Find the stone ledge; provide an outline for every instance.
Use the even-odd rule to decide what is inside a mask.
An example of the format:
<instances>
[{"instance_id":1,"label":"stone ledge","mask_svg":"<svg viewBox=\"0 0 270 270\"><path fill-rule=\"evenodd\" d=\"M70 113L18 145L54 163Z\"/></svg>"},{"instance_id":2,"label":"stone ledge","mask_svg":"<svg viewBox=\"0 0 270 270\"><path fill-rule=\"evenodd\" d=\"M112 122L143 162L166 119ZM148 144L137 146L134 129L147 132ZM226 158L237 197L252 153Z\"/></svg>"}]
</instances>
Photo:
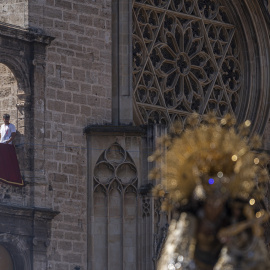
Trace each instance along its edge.
<instances>
[{"instance_id":1,"label":"stone ledge","mask_svg":"<svg viewBox=\"0 0 270 270\"><path fill-rule=\"evenodd\" d=\"M53 219L54 217L60 213L59 211L55 211L51 209L47 208L46 208L26 207L22 206L6 204L0 203L0 215L1 217L6 216L12 216L13 218L18 217L29 218L33 219L34 218L43 219L49 221Z\"/></svg>"},{"instance_id":2,"label":"stone ledge","mask_svg":"<svg viewBox=\"0 0 270 270\"><path fill-rule=\"evenodd\" d=\"M145 126L139 126L141 127L135 126L129 126L131 125L123 126L103 125L90 125L86 127L85 127L83 131L85 135L102 134L106 134L111 133L108 135L118 134L125 135L129 135L129 136L133 135L140 136L146 135L146 131L147 131Z\"/></svg>"},{"instance_id":3,"label":"stone ledge","mask_svg":"<svg viewBox=\"0 0 270 270\"><path fill-rule=\"evenodd\" d=\"M17 26L1 22L0 23L0 36L9 37L22 40L29 42L36 42L43 43L47 45L49 45L54 38L55 37L48 36L44 34L42 30L38 29L31 28L27 29Z\"/></svg>"}]
</instances>

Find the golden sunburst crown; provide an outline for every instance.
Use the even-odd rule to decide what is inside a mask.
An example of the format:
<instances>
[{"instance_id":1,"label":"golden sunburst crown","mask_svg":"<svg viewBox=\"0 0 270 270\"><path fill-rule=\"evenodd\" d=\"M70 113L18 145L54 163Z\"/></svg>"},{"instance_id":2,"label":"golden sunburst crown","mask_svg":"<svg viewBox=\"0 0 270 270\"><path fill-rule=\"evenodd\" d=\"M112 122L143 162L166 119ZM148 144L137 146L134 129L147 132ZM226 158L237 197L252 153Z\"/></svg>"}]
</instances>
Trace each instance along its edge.
<instances>
[{"instance_id":1,"label":"golden sunburst crown","mask_svg":"<svg viewBox=\"0 0 270 270\"><path fill-rule=\"evenodd\" d=\"M236 125L236 119L230 115L226 115L223 119L218 119L212 112L201 119L199 115L194 114L187 118L184 130L179 123L175 123L172 127L168 135L160 139L160 146L154 154L149 157L149 161L156 161L156 166L148 176L153 179L161 179L161 184L157 185L154 191L155 195L162 196L167 194L164 205L173 204L184 205L194 196L202 200L204 196L214 196L222 198L237 198L245 200L256 199L261 200L263 196L263 186L268 180L268 173L266 166L269 159L265 153L259 153L255 150L261 146L261 141L258 135L249 136L251 123L249 120L240 125Z\"/></svg>"}]
</instances>

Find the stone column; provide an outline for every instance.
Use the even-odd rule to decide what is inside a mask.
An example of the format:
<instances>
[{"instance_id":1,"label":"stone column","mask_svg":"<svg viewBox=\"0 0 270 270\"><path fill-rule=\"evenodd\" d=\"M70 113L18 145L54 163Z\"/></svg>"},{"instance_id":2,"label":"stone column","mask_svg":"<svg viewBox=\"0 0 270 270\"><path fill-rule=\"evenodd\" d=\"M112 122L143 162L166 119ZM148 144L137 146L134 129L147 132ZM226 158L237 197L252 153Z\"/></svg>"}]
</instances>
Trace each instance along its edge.
<instances>
[{"instance_id":1,"label":"stone column","mask_svg":"<svg viewBox=\"0 0 270 270\"><path fill-rule=\"evenodd\" d=\"M112 0L112 44L113 42L112 49L112 85L112 121L114 125L133 124L133 99L132 76L132 0Z\"/></svg>"}]
</instances>

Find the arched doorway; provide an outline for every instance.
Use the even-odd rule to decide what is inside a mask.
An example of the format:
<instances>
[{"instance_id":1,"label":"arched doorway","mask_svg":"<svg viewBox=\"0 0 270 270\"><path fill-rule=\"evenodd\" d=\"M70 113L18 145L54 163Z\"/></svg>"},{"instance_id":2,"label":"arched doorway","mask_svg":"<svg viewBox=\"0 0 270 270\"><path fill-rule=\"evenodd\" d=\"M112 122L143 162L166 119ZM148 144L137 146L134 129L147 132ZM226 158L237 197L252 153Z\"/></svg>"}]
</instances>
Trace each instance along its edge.
<instances>
[{"instance_id":1,"label":"arched doorway","mask_svg":"<svg viewBox=\"0 0 270 270\"><path fill-rule=\"evenodd\" d=\"M16 149L17 156L20 166L23 171L24 167L24 160L25 162L24 153L25 127L25 111L23 106L21 106L22 102L21 98L25 96L25 94L23 90L20 82L20 78L17 78L18 74L13 73L13 67L0 62L0 118L1 126L3 122L1 117L5 114L10 114L10 122L15 125L16 129L16 136L14 142ZM21 201L22 199L23 190L15 188L3 183L0 188L0 193L1 201L5 202L9 202L11 199L13 202L17 201Z\"/></svg>"},{"instance_id":2,"label":"arched doorway","mask_svg":"<svg viewBox=\"0 0 270 270\"><path fill-rule=\"evenodd\" d=\"M24 124L25 113L21 105L21 97L26 95L23 90L24 89L20 89L17 79L11 69L6 65L0 62L0 114L1 120L4 113L8 113L11 117L11 122L15 125L17 130L20 135L24 135L24 130L25 122ZM21 136L17 136L16 141L17 144L21 142Z\"/></svg>"},{"instance_id":3,"label":"arched doorway","mask_svg":"<svg viewBox=\"0 0 270 270\"><path fill-rule=\"evenodd\" d=\"M14 270L14 267L12 259L10 254L6 248L4 246L0 245L0 269L7 270Z\"/></svg>"},{"instance_id":4,"label":"arched doorway","mask_svg":"<svg viewBox=\"0 0 270 270\"><path fill-rule=\"evenodd\" d=\"M1 63L0 64L0 112L1 118L4 113L9 113L13 122L16 121L15 126L18 126L17 121L18 117L17 116L17 110L16 106L17 102L17 91L18 87L17 85L17 81L14 75L10 69L5 65Z\"/></svg>"}]
</instances>

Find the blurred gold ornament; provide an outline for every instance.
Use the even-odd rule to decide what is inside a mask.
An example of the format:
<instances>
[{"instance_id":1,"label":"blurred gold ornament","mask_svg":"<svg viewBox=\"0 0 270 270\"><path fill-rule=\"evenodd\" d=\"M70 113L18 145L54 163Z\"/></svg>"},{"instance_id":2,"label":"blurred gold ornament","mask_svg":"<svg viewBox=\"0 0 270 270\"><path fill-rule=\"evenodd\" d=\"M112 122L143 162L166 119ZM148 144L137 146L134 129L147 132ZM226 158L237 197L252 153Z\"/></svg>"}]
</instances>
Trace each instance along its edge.
<instances>
[{"instance_id":1,"label":"blurred gold ornament","mask_svg":"<svg viewBox=\"0 0 270 270\"><path fill-rule=\"evenodd\" d=\"M150 157L148 161L159 161L159 170L154 172L155 178L162 179L162 183L166 188L166 192L170 201L181 205L183 200L190 199L198 185L200 192L196 191L196 196L205 196L202 188L206 191L219 194L221 186L223 190L223 196L228 196L248 200L256 188L256 183L265 183L268 179L268 173L263 166L268 162L269 158L265 153L258 154L253 149L253 145L259 145L259 136L252 136L253 143L250 147L250 141L248 132L251 122L247 120L242 124L240 129L236 125L236 119L230 115L226 115L221 121L211 113L203 117L202 123L198 125L199 115L195 114L190 116L186 121L189 125L180 133L178 124L171 128L172 132L178 131L178 136L171 135L171 133L166 136L166 141L170 140L169 147L158 147L159 150ZM257 189L256 196L258 197L260 192ZM216 177L221 180L211 181ZM227 181L220 181L224 178Z\"/></svg>"},{"instance_id":2,"label":"blurred gold ornament","mask_svg":"<svg viewBox=\"0 0 270 270\"><path fill-rule=\"evenodd\" d=\"M160 145L158 154L153 154L149 160L158 161L157 166L150 177L163 180L154 190L154 196L162 197L163 204L162 209L170 212L174 209L179 215L178 221L172 221L169 229L169 233L157 268L158 270L171 269L182 269L221 270L225 269L270 270L270 261L262 237L264 231L262 225L268 220L270 215L266 210L258 209L264 197L269 178L266 166L269 160L268 154L258 153L254 150L261 145L260 138L255 135L250 140L249 135L251 123L249 119L239 126L236 126L236 119L230 115L226 115L221 121L212 113L202 117L200 125L198 114L190 116L186 121L187 125L180 133L179 127L172 127L166 138L166 145Z\"/></svg>"}]
</instances>

